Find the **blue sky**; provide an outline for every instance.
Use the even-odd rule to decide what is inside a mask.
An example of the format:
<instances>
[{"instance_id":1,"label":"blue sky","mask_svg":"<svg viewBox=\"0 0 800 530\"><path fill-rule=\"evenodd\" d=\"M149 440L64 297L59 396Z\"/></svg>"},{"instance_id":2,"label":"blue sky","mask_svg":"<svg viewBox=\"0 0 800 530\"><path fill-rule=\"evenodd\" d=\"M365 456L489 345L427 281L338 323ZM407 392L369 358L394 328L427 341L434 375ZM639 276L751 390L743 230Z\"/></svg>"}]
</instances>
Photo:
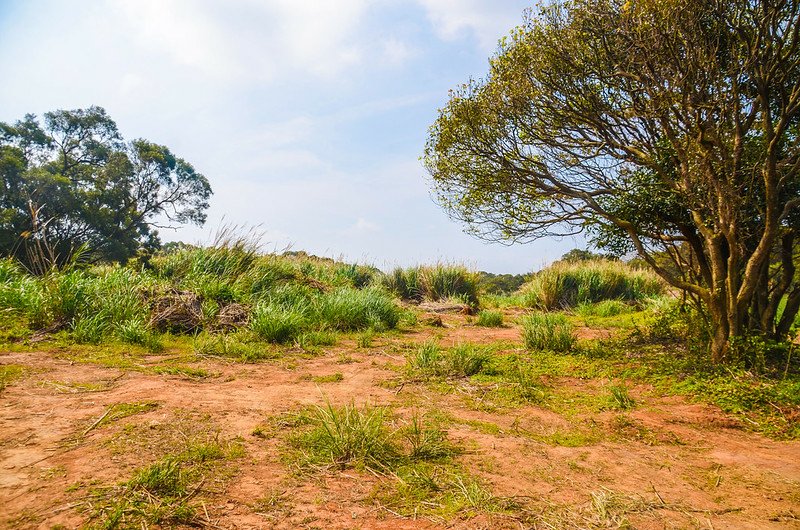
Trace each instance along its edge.
<instances>
[{"instance_id":1,"label":"blue sky","mask_svg":"<svg viewBox=\"0 0 800 530\"><path fill-rule=\"evenodd\" d=\"M471 78L483 76L498 39L520 22L527 3L511 0L238 0L0 1L0 121L16 121L26 113L98 105L105 107L127 139L141 137L166 145L208 177L215 192L206 226L161 232L162 239L207 242L222 223L261 227L270 249L292 248L387 268L436 261L460 262L486 271L520 273L538 269L570 249L584 246L580 239L549 240L511 246L485 243L468 236L432 202L426 174L419 161L428 130L450 89Z\"/></svg>"}]
</instances>

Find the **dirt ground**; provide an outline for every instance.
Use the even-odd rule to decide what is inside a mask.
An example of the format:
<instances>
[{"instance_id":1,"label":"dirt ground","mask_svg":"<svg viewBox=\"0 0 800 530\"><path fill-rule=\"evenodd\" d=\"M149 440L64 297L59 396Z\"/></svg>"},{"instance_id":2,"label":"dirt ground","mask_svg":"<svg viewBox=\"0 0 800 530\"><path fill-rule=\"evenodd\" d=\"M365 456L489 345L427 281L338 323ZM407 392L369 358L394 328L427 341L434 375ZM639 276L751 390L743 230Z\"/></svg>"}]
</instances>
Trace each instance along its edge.
<instances>
[{"instance_id":1,"label":"dirt ground","mask_svg":"<svg viewBox=\"0 0 800 530\"><path fill-rule=\"evenodd\" d=\"M191 365L211 373L213 377L194 378L72 362L67 356L45 351L0 352L0 363L26 366L26 375L0 392L0 528L77 528L91 525L91 486L124 482L134 470L157 458L159 435L178 425L211 424L224 439L239 439L245 452L221 480L203 484L197 496L200 513L197 525L215 528L378 528L382 529L501 528L660 528L800 528L800 443L774 441L743 429L739 422L711 406L692 403L683 398L662 395L643 384L629 386L638 405L619 425L619 414L608 410L576 419L533 405L497 410L479 407L459 392L444 392L419 382L398 383L398 367L404 363L402 344L418 343L436 337L442 344L503 342L519 348L519 330L512 327L495 329L464 325L463 317L447 316L444 327L376 338L370 348L358 348L353 340L345 340L318 355L247 364L212 358L198 359ZM373 493L387 478L350 469L300 477L281 456L282 436L255 436L253 430L276 416L324 402L388 405L400 415L413 410L439 410L449 414L448 438L468 449L458 458L499 497L517 499L521 516L481 514L448 519L400 517L374 500ZM581 444L548 443L545 436L570 429L576 422L601 434ZM151 403L148 409L113 422L98 421L117 403ZM574 395L596 391L600 381L562 378L549 384L568 388ZM143 366L164 362L166 355L141 357ZM603 330L583 330L584 337L604 336ZM321 382L320 377L341 373L340 381ZM144 437L120 436L134 431L146 433Z\"/></svg>"}]
</instances>

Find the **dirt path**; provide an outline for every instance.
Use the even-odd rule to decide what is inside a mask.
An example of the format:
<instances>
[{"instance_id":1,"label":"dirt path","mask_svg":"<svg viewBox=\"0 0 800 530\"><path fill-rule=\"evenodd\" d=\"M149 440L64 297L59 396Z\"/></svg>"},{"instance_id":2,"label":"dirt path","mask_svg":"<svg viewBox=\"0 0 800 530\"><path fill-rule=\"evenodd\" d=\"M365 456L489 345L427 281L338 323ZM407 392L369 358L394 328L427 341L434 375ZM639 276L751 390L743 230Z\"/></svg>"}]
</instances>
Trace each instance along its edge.
<instances>
[{"instance_id":1,"label":"dirt path","mask_svg":"<svg viewBox=\"0 0 800 530\"><path fill-rule=\"evenodd\" d=\"M631 389L639 406L626 415L605 411L590 416L569 416L531 405L502 409L482 408L462 392L444 392L419 383L397 384L403 346L436 337L443 342L518 341L518 331L512 328L496 330L453 326L380 340L368 350L347 344L329 348L317 358L243 364L205 358L194 365L216 375L201 380L76 364L47 352L0 353L0 363L29 367L26 376L0 392L0 526L7 528L81 527L89 522L91 487L117 483L158 455L159 434L176 425L208 423L226 439L239 439L245 453L226 480L203 486L203 520L220 528L424 528L617 527L626 519L636 528L800 528L800 443L778 442L747 432L715 408L656 393L643 385ZM449 437L467 449L461 459L464 466L490 486L495 496L517 499L521 517L483 515L447 521L396 517L372 497L383 480L366 472L349 470L299 477L280 455L281 436L254 436L254 430L279 415L324 402L391 405L398 414L419 410L447 412ZM97 422L116 404L151 404L139 413L109 423ZM578 395L595 391L598 382L566 378L552 382Z\"/></svg>"}]
</instances>

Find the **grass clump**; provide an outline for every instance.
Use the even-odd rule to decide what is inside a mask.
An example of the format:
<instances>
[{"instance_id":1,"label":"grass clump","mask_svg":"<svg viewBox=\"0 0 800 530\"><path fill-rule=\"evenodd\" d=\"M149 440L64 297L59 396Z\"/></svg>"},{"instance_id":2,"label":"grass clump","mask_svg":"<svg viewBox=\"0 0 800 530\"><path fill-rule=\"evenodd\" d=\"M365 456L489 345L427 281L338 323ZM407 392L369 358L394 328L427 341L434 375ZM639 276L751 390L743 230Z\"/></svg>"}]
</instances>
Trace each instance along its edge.
<instances>
[{"instance_id":1,"label":"grass clump","mask_svg":"<svg viewBox=\"0 0 800 530\"><path fill-rule=\"evenodd\" d=\"M295 307L266 303L255 307L250 323L251 330L260 338L268 342L284 344L296 340L304 330L306 323L306 315Z\"/></svg>"},{"instance_id":2,"label":"grass clump","mask_svg":"<svg viewBox=\"0 0 800 530\"><path fill-rule=\"evenodd\" d=\"M629 394L627 386L623 384L613 384L608 386L607 408L614 409L612 410L626 411L634 408L636 404L634 399Z\"/></svg>"},{"instance_id":3,"label":"grass clump","mask_svg":"<svg viewBox=\"0 0 800 530\"><path fill-rule=\"evenodd\" d=\"M488 327L503 327L503 315L501 312L497 311L482 310L478 315L476 323L477 326Z\"/></svg>"},{"instance_id":4,"label":"grass clump","mask_svg":"<svg viewBox=\"0 0 800 530\"><path fill-rule=\"evenodd\" d=\"M461 378L476 375L489 365L492 356L486 348L472 344L461 344L449 349L442 349L436 342L427 342L407 357L407 365L409 374L415 377L430 378Z\"/></svg>"},{"instance_id":5,"label":"grass clump","mask_svg":"<svg viewBox=\"0 0 800 530\"><path fill-rule=\"evenodd\" d=\"M316 312L320 321L329 328L344 331L354 331L368 329L384 330L396 327L401 317L401 310L383 290L376 288L368 288L363 290L341 289L325 295L319 300Z\"/></svg>"},{"instance_id":6,"label":"grass clump","mask_svg":"<svg viewBox=\"0 0 800 530\"><path fill-rule=\"evenodd\" d=\"M478 274L461 265L440 264L430 266L422 266L405 269L399 268L382 277L381 282L386 289L405 300L420 301L426 300L435 301L455 299L474 307L478 306L479 285L480 279Z\"/></svg>"},{"instance_id":7,"label":"grass clump","mask_svg":"<svg viewBox=\"0 0 800 530\"><path fill-rule=\"evenodd\" d=\"M386 408L366 406L358 409L353 404L337 407L329 405L318 407L300 421L292 422L295 427L309 425L304 432L290 437L290 445L302 454L301 465L305 470L354 467L369 469L381 479L372 495L373 500L397 513L404 515L423 515L445 519L456 517L471 517L479 513L494 513L508 510L510 505L492 494L481 482L468 475L453 459L462 451L447 440L446 434L435 422L416 414L404 425L393 427L393 418Z\"/></svg>"},{"instance_id":8,"label":"grass clump","mask_svg":"<svg viewBox=\"0 0 800 530\"><path fill-rule=\"evenodd\" d=\"M177 525L194 525L197 521L198 504L194 504L192 500L207 476L214 472L220 461L241 456L241 448L233 450L215 441L203 444L188 444L182 453L168 455L149 465L136 470L130 479L114 487L95 489L92 495L92 519L98 520L102 528L137 528L155 525L170 527Z\"/></svg>"},{"instance_id":9,"label":"grass clump","mask_svg":"<svg viewBox=\"0 0 800 530\"><path fill-rule=\"evenodd\" d=\"M366 406L358 409L353 403L338 408L328 403L323 407L317 406L307 419L314 426L311 430L303 433L292 440L292 444L304 454L303 466L331 466L343 469L348 466L363 467L379 470L387 469L399 454L399 449L392 439L392 434L386 424L389 414L386 408Z\"/></svg>"},{"instance_id":10,"label":"grass clump","mask_svg":"<svg viewBox=\"0 0 800 530\"><path fill-rule=\"evenodd\" d=\"M27 370L25 366L12 364L0 365L0 392L17 380L24 376Z\"/></svg>"},{"instance_id":11,"label":"grass clump","mask_svg":"<svg viewBox=\"0 0 800 530\"><path fill-rule=\"evenodd\" d=\"M571 308L583 303L590 304L607 300L616 300L633 302L664 293L665 288L662 281L651 271L632 267L622 262L603 260L591 260L579 262L558 262L536 273L520 290L524 306L547 310L555 310Z\"/></svg>"},{"instance_id":12,"label":"grass clump","mask_svg":"<svg viewBox=\"0 0 800 530\"><path fill-rule=\"evenodd\" d=\"M220 333L214 334L204 333L197 336L192 343L195 354L230 358L250 363L268 359L274 359L280 356L280 353L273 344L261 341L243 332L225 334Z\"/></svg>"},{"instance_id":13,"label":"grass clump","mask_svg":"<svg viewBox=\"0 0 800 530\"><path fill-rule=\"evenodd\" d=\"M557 352L568 352L574 347L577 341L577 337L572 326L563 314L536 312L522 319L522 333L525 346L530 350L543 350Z\"/></svg>"}]
</instances>

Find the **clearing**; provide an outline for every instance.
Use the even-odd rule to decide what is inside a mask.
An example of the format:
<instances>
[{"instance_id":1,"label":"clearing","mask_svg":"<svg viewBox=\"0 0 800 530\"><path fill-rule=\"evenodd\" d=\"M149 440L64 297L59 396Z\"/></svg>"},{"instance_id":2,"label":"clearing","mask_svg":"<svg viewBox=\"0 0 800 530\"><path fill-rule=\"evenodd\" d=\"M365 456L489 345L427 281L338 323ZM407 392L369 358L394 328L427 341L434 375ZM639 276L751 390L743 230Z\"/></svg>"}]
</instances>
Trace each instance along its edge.
<instances>
[{"instance_id":1,"label":"clearing","mask_svg":"<svg viewBox=\"0 0 800 530\"><path fill-rule=\"evenodd\" d=\"M196 354L188 343L177 341L158 355L133 346L66 346L47 343L17 344L0 353L5 375L0 402L0 526L7 528L142 527L311 528L800 528L800 444L753 432L752 420L676 394L635 376L624 377L603 367L635 362L640 346L613 338L623 332L598 326L580 328L582 343L609 341L623 352L616 358L547 354L529 360L536 374L510 382L489 369L422 371L420 361L436 341L444 351L466 345L493 358L526 358L515 316L506 310L507 327L483 328L464 315L444 315L444 327L416 324L400 331L343 335L335 345L309 348L285 347L272 359L255 363ZM314 437L327 412L334 412L334 428L351 426L344 414L374 422L386 447L340 454Z\"/></svg>"}]
</instances>

